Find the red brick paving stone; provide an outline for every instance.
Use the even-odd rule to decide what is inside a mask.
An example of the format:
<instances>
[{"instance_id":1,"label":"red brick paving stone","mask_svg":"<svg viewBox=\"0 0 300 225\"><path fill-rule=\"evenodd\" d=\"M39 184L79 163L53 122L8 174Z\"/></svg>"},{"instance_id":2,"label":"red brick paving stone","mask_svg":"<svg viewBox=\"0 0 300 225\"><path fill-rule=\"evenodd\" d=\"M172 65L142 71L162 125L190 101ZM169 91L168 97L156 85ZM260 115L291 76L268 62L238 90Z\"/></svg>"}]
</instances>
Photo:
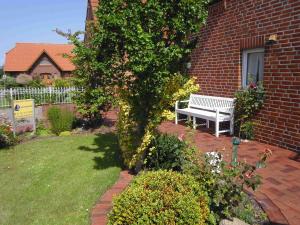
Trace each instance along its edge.
<instances>
[{"instance_id":1,"label":"red brick paving stone","mask_svg":"<svg viewBox=\"0 0 300 225\"><path fill-rule=\"evenodd\" d=\"M107 216L112 207L112 203L113 197L117 195L123 191L128 185L131 181L133 177L129 172L130 171L122 171L118 180L110 189L105 192L97 203L92 210L91 217L91 224L94 225L103 225L107 224L108 220Z\"/></svg>"},{"instance_id":2,"label":"red brick paving stone","mask_svg":"<svg viewBox=\"0 0 300 225\"><path fill-rule=\"evenodd\" d=\"M275 185L279 185L282 183L278 181L278 180L271 177L269 177L265 179L267 180L273 184Z\"/></svg>"}]
</instances>

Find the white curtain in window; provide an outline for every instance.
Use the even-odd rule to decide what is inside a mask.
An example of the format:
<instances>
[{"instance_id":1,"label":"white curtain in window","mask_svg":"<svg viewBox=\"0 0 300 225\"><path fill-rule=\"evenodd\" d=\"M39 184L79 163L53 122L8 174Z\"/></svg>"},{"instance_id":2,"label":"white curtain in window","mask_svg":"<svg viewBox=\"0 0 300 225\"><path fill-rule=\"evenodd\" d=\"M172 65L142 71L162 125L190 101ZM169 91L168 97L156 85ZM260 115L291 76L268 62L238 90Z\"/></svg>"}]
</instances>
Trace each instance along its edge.
<instances>
[{"instance_id":1,"label":"white curtain in window","mask_svg":"<svg viewBox=\"0 0 300 225\"><path fill-rule=\"evenodd\" d=\"M247 62L247 76L246 81L247 85L252 82L257 83L263 80L263 69L264 61L263 63L264 53L260 52L255 52L253 53L248 53Z\"/></svg>"}]
</instances>

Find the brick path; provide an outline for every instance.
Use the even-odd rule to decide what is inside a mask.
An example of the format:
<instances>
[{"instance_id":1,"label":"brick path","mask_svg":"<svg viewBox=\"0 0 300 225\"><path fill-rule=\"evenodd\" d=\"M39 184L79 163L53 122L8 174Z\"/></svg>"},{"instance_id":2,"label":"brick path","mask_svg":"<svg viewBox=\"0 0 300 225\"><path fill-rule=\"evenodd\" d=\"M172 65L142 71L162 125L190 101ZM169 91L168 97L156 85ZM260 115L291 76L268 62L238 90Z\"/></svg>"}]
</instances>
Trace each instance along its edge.
<instances>
[{"instance_id":1,"label":"brick path","mask_svg":"<svg viewBox=\"0 0 300 225\"><path fill-rule=\"evenodd\" d=\"M122 171L118 180L109 190L104 193L104 194L96 204L92 210L91 219L92 225L103 225L107 224L108 219L107 216L108 213L112 207L112 201L113 197L117 195L123 191L127 186L132 179L134 177L127 171Z\"/></svg>"},{"instance_id":2,"label":"brick path","mask_svg":"<svg viewBox=\"0 0 300 225\"><path fill-rule=\"evenodd\" d=\"M268 163L267 168L259 170L263 178L263 183L254 194L256 199L261 205L266 212L273 224L282 225L286 224L295 225L300 225L300 207L298 207L300 200L300 153L292 152L288 150L254 141L246 143L241 143L238 154L240 159L244 159L251 163L257 160L257 154L261 152L266 148L273 150L273 154ZM99 225L106 224L107 220L106 214L111 208L111 204L112 196L121 192L127 185L131 181L132 177L127 171L123 171L118 182L102 196L100 200L94 208L92 212L92 225ZM212 135L212 131L205 128L198 128L194 135L195 145L202 151L210 151L221 150L227 159L231 159L231 141L232 137L222 135L218 138ZM188 129L185 125L176 125L172 122L165 122L160 127L160 131L178 135L185 134ZM116 115L113 111L106 114L107 120L113 124L116 120Z\"/></svg>"},{"instance_id":3,"label":"brick path","mask_svg":"<svg viewBox=\"0 0 300 225\"><path fill-rule=\"evenodd\" d=\"M299 205L300 201L300 153L297 153L277 147L261 143L254 141L246 143L241 143L238 154L239 159L245 159L250 163L257 160L257 154L267 148L272 150L273 154L268 162L267 168L261 169L260 172L263 178L263 183L255 193L255 197L262 206L268 215L271 221L275 224L281 224L300 225L300 209ZM198 128L194 135L194 140L197 147L202 151L209 151L222 150L225 146L225 158L231 158L231 150L232 146L231 141L232 137L222 135L218 138L212 135L212 131L205 128ZM176 125L171 122L165 122L160 127L161 131L178 135L185 133L189 128L183 125Z\"/></svg>"}]
</instances>

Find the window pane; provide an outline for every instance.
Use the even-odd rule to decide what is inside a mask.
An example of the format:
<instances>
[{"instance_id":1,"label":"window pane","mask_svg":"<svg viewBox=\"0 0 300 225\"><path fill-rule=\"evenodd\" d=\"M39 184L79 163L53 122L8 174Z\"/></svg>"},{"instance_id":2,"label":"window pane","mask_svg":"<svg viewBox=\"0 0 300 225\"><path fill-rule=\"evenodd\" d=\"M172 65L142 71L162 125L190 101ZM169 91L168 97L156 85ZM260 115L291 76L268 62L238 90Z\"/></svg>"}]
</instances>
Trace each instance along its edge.
<instances>
[{"instance_id":1,"label":"window pane","mask_svg":"<svg viewBox=\"0 0 300 225\"><path fill-rule=\"evenodd\" d=\"M257 83L263 79L263 61L264 53L260 52L256 52L252 53L248 53L247 56L247 70L246 83L247 85L252 82Z\"/></svg>"}]
</instances>

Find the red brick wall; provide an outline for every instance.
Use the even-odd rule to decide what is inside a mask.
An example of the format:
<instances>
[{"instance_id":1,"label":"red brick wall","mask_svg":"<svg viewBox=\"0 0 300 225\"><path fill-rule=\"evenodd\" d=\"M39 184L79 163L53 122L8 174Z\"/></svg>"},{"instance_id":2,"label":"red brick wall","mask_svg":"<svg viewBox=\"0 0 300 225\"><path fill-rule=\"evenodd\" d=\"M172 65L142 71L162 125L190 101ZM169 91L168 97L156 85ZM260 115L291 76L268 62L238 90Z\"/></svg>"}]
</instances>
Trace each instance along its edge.
<instances>
[{"instance_id":1,"label":"red brick wall","mask_svg":"<svg viewBox=\"0 0 300 225\"><path fill-rule=\"evenodd\" d=\"M293 150L300 150L300 0L224 0L210 6L209 11L209 16L206 24L199 34L199 42L197 47L192 54L192 67L189 74L196 76L197 80L201 87L201 93L210 95L223 96L233 96L235 91L241 87L241 76L242 50L245 49L261 47L265 48L264 79L263 83L267 93L267 98L264 107L257 117L258 125L256 131L256 139L260 141L284 147ZM279 40L274 44L267 44L267 40L271 34L277 34Z\"/></svg>"}]
</instances>

